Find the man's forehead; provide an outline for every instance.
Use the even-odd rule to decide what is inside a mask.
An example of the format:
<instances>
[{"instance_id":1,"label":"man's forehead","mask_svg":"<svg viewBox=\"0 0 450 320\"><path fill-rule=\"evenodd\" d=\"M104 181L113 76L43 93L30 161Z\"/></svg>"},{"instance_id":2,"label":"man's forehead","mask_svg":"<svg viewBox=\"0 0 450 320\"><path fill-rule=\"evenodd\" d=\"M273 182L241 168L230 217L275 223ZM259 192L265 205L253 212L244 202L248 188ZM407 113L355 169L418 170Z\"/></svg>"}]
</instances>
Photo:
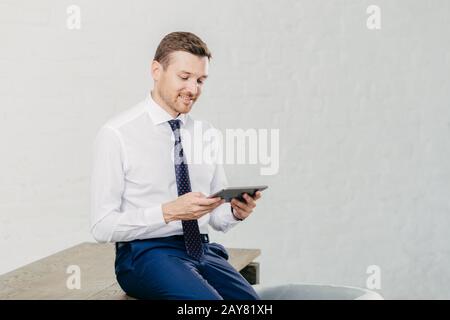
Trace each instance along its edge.
<instances>
[{"instance_id":1,"label":"man's forehead","mask_svg":"<svg viewBox=\"0 0 450 320\"><path fill-rule=\"evenodd\" d=\"M200 57L190 53L181 51L175 51L170 54L169 64L169 68L178 73L182 73L193 74L199 77L207 77L208 73L208 68L209 62L207 57Z\"/></svg>"}]
</instances>

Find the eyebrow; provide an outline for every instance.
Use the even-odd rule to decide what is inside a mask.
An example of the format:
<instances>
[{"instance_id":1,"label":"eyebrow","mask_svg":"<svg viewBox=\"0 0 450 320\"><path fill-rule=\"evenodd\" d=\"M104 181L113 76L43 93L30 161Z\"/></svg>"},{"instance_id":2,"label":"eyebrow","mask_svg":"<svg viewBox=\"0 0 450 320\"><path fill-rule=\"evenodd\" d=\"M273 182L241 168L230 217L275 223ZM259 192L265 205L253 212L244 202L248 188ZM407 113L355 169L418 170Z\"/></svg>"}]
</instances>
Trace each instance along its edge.
<instances>
[{"instance_id":1,"label":"eyebrow","mask_svg":"<svg viewBox=\"0 0 450 320\"><path fill-rule=\"evenodd\" d=\"M182 70L182 71L179 72L181 73L185 73L190 75L193 74L187 71ZM206 78L204 79L208 78L208 75L204 75L199 78Z\"/></svg>"}]
</instances>

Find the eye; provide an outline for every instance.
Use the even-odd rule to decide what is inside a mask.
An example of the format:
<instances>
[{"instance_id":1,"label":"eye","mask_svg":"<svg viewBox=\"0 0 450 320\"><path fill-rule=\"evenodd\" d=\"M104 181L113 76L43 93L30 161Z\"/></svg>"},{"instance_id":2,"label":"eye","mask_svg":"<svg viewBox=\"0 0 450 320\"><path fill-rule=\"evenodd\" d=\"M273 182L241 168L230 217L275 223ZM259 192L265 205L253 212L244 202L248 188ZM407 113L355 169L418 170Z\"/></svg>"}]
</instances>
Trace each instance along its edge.
<instances>
[{"instance_id":1,"label":"eye","mask_svg":"<svg viewBox=\"0 0 450 320\"><path fill-rule=\"evenodd\" d=\"M188 80L188 77L184 77L180 76L181 79L184 80Z\"/></svg>"},{"instance_id":2,"label":"eye","mask_svg":"<svg viewBox=\"0 0 450 320\"><path fill-rule=\"evenodd\" d=\"M203 84L203 81L201 80L196 81L200 84Z\"/></svg>"}]
</instances>

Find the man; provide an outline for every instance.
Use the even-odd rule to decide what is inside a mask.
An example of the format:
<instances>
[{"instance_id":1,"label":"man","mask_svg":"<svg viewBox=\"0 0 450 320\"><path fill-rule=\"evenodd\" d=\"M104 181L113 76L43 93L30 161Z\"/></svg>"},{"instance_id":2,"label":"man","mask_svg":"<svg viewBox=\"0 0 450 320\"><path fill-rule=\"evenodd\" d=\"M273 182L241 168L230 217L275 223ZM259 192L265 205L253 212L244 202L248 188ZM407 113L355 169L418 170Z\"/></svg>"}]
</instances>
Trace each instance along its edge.
<instances>
[{"instance_id":1,"label":"man","mask_svg":"<svg viewBox=\"0 0 450 320\"><path fill-rule=\"evenodd\" d=\"M146 100L112 118L99 130L94 143L94 158L91 185L91 231L97 242L116 242L115 272L119 284L129 296L144 299L259 299L252 287L227 261L228 255L223 245L208 241L208 225L219 231L226 232L251 214L262 193L258 192L252 197L244 195L244 203L233 199L230 205L219 198L211 199L207 196L226 186L226 177L222 166L216 162L190 164L187 160L193 152L180 133L190 134L196 142L204 142L201 136L194 136L194 126L199 124L211 128L208 124L194 120L188 114L199 97L208 74L208 66L211 55L205 43L194 34L186 32L174 32L164 37L157 48L151 67L154 86Z\"/></svg>"}]
</instances>

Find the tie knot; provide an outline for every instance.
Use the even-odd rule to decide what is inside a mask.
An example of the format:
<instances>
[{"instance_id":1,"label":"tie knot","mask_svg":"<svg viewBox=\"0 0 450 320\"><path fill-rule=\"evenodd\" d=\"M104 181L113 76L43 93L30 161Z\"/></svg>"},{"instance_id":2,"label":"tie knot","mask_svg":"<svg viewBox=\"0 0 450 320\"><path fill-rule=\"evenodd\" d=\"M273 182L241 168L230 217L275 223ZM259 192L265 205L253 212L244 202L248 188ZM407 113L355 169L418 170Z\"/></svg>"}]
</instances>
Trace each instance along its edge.
<instances>
[{"instance_id":1,"label":"tie knot","mask_svg":"<svg viewBox=\"0 0 450 320\"><path fill-rule=\"evenodd\" d=\"M178 119L173 119L168 121L171 127L172 131L175 131L180 129L180 120Z\"/></svg>"}]
</instances>

